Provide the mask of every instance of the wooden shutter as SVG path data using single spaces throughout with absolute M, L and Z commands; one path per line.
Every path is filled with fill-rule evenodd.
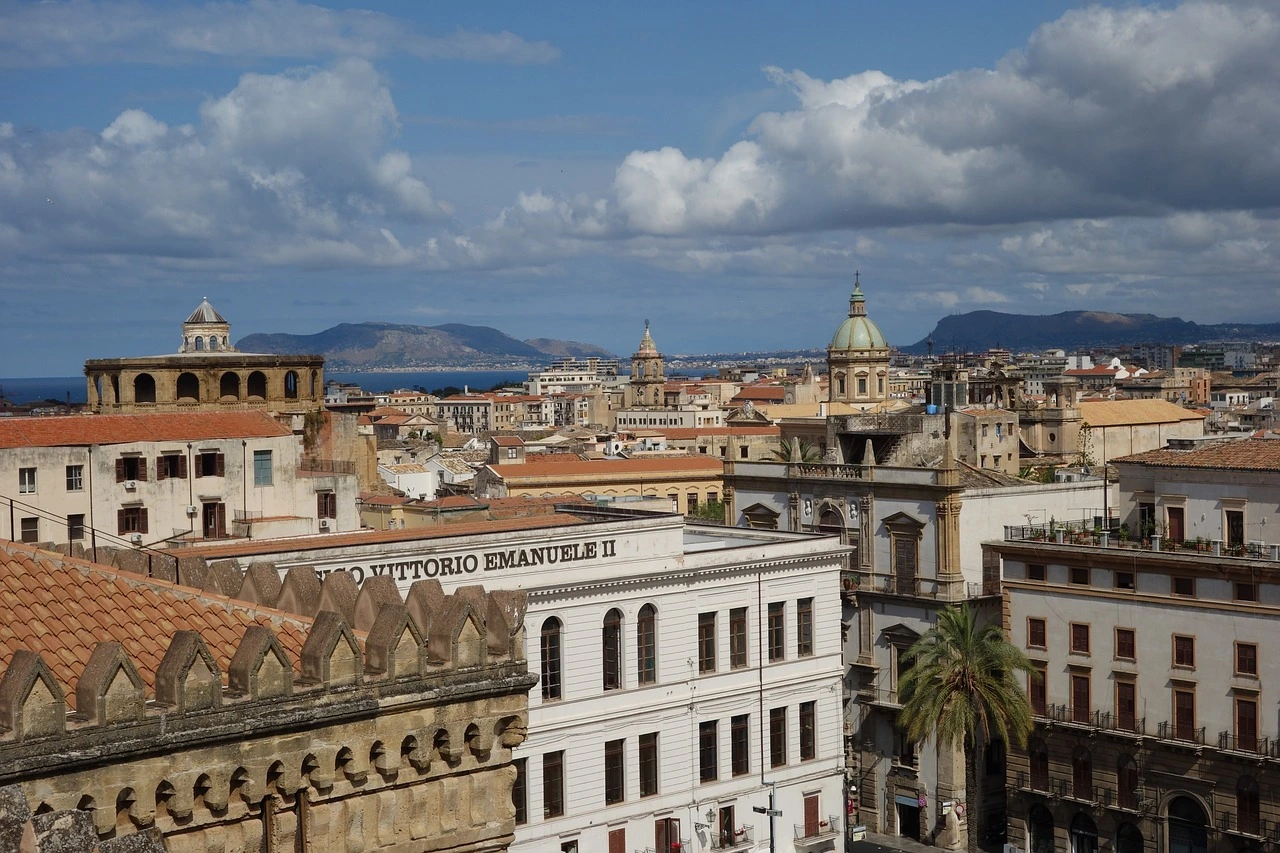
M 218 503 L 216 506 L 216 527 L 218 537 L 222 538 L 227 536 L 226 527 L 225 503 Z
M 137 480 L 142 481 L 147 481 L 147 460 L 144 456 L 137 459 Z
M 203 462 L 204 454 L 198 454 L 195 463 L 195 469 L 194 478 L 200 478 L 204 476 L 204 464 Z
M 819 799 L 817 795 L 806 795 L 804 798 L 804 831 L 806 837 L 817 836 L 819 828 Z
M 894 559 L 897 592 L 901 594 L 914 594 L 916 590 L 917 560 L 917 554 L 918 542 L 914 537 L 906 535 L 895 535 L 893 539 Z
M 169 474 L 168 467 L 168 459 L 163 455 L 156 457 L 156 477 L 157 481 L 162 481 L 168 478 Z
M 186 479 L 188 475 L 188 469 L 187 458 L 184 454 L 177 457 L 178 461 L 178 470 L 176 476 L 181 479 Z
M 125 466 L 123 458 L 118 458 L 115 460 L 116 482 L 119 483 L 125 481 Z
M 1119 727 L 1126 731 L 1133 731 L 1136 727 L 1136 688 L 1134 683 L 1119 681 L 1116 683 L 1117 697 L 1117 713 Z
M 138 510 L 139 514 L 139 532 L 144 534 L 148 533 L 148 511 L 145 507 Z
M 625 838 L 625 828 L 617 828 L 609 831 L 608 838 L 608 853 L 626 853 Z
M 215 463 L 215 476 L 221 477 L 225 476 L 225 457 L 223 453 L 217 453 Z
M 118 535 L 123 535 L 127 532 L 125 528 L 126 522 L 126 509 L 121 509 L 117 511 L 118 531 Z

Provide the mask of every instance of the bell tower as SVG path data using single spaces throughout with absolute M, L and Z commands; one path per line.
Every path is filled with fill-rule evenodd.
M 632 356 L 632 365 L 631 378 L 626 390 L 625 402 L 626 408 L 657 408 L 662 406 L 664 402 L 665 374 L 662 354 L 658 351 L 650 333 L 649 322 L 646 318 L 643 336 L 638 349 Z

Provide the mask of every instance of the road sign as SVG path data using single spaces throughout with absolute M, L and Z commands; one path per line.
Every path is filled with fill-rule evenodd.
M 778 809 L 770 809 L 760 806 L 752 807 L 754 812 L 767 815 L 771 817 L 778 817 L 782 816 L 782 811 Z

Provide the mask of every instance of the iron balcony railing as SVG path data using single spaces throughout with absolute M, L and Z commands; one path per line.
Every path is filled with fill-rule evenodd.
M 1201 745 L 1205 745 L 1205 726 L 1197 727 L 1181 726 L 1169 721 L 1165 721 L 1158 724 L 1157 737 L 1163 740 Z
M 731 832 L 713 832 L 710 839 L 710 849 L 728 851 L 751 848 L 754 844 L 754 827 L 746 826 Z
M 1270 739 L 1266 737 L 1252 736 L 1242 737 L 1234 735 L 1227 731 L 1221 731 L 1218 737 L 1218 750 L 1238 752 L 1261 755 L 1273 755 Z
M 812 841 L 839 834 L 839 816 L 829 815 L 818 822 L 817 826 L 808 826 L 804 824 L 794 824 L 795 840 L 800 841 Z
M 1274 832 L 1273 826 L 1269 826 L 1268 822 L 1261 820 L 1257 814 L 1241 814 L 1223 811 L 1218 813 L 1217 820 L 1218 831 L 1258 838 L 1269 837 L 1268 831 Z

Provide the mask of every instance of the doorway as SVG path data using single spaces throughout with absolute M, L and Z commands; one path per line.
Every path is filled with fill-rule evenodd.
M 898 835 L 916 840 L 921 840 L 921 810 L 918 799 L 898 795 L 895 799 L 898 824 Z

